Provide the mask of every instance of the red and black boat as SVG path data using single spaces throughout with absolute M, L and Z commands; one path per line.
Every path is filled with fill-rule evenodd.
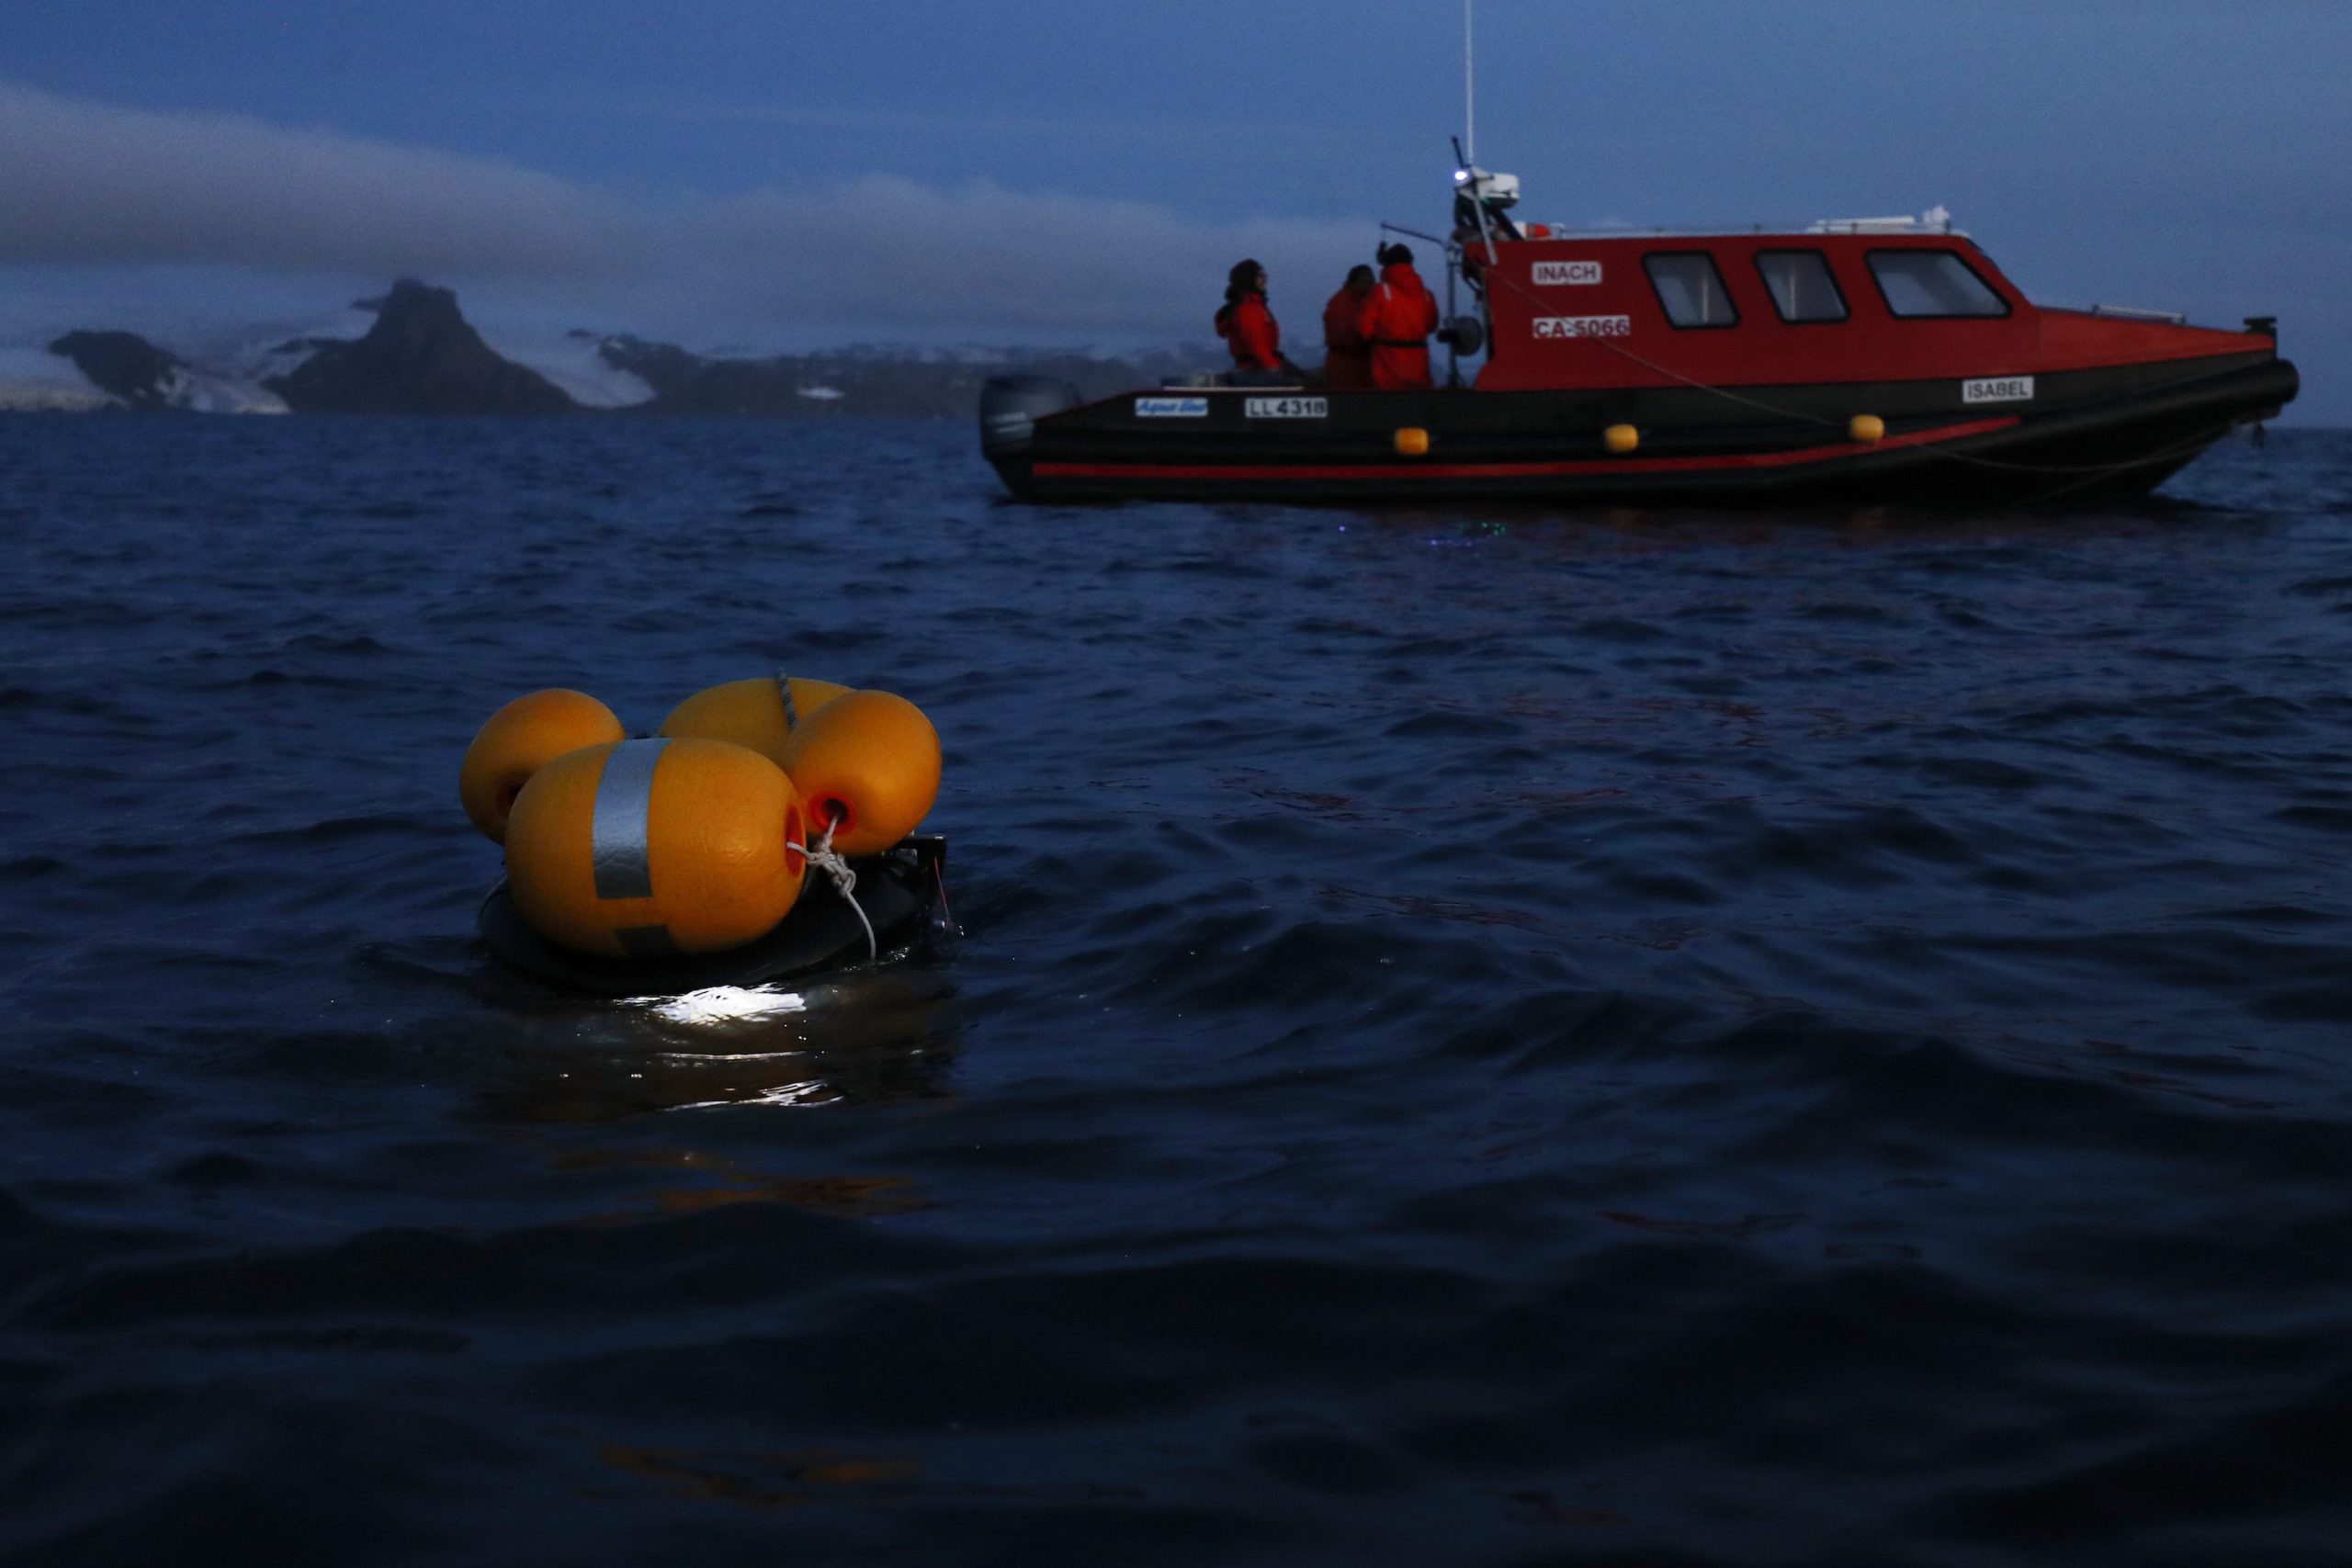
M 982 449 L 1015 496 L 1041 501 L 1165 498 L 1373 502 L 1504 496 L 1568 503 L 1818 502 L 1977 505 L 2114 498 L 2147 491 L 2235 426 L 2273 416 L 2298 393 L 2297 371 L 2278 355 L 2273 318 L 2220 331 L 2154 312 L 2036 306 L 1948 219 L 1834 220 L 1776 233 L 1569 233 L 1510 221 L 1515 180 L 1462 167 L 1447 278 L 1468 286 L 1478 312 L 1451 319 L 1438 335 L 1458 356 L 1489 351 L 1471 383 L 1405 391 L 1221 384 L 1207 377 L 1084 402 L 1067 382 L 1001 377 L 982 394 Z

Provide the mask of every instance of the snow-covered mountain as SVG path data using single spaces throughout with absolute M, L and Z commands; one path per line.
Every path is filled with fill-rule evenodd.
M 575 402 L 586 409 L 618 410 L 650 404 L 656 396 L 653 387 L 639 377 L 616 365 L 601 352 L 602 339 L 594 334 L 576 331 L 553 337 L 530 334 L 502 328 L 481 330 L 482 340 L 502 357 L 537 373 L 563 390 Z
M 288 325 L 213 342 L 183 354 L 127 332 L 74 330 L 39 346 L 0 346 L 0 410 L 126 410 L 209 412 L 635 412 L 808 418 L 849 415 L 967 416 L 988 376 L 1008 371 L 1061 376 L 1093 396 L 1212 367 L 1198 355 L 1170 350 L 1125 358 L 1080 351 L 861 345 L 795 355 L 697 352 L 628 336 L 576 330 L 558 334 L 497 327 L 483 333 L 465 320 L 451 291 L 403 278 L 382 298 L 361 301 L 311 326 Z
M 292 412 L 282 397 L 255 382 L 225 373 L 182 366 L 169 374 L 163 388 L 165 406 L 195 412 L 282 414 Z
M 0 408 L 85 410 L 96 409 L 170 410 L 210 413 L 287 413 L 288 403 L 253 376 L 233 367 L 195 365 L 130 333 L 75 331 L 51 342 L 45 350 L 0 349 Z

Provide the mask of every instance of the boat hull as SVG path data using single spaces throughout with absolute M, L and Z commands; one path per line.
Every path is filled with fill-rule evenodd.
M 1013 493 L 1038 501 L 1250 500 L 1365 504 L 1497 497 L 1567 505 L 1887 504 L 1939 507 L 2070 502 L 2146 492 L 2236 425 L 2275 415 L 2299 390 L 2295 368 L 2267 351 L 2039 374 L 2020 401 L 1970 401 L 1982 385 L 1951 379 L 1723 388 L 1688 386 L 1543 390 L 1323 391 L 1316 389 L 1153 390 L 1122 395 L 1037 418 L 1025 449 L 990 455 Z M 1634 451 L 1612 456 L 1602 433 L 1627 424 L 1641 434 Z M 1883 422 L 1883 440 L 1851 440 L 1849 422 L 1866 413 Z M 1426 451 L 1410 457 L 1398 431 L 1426 432 Z

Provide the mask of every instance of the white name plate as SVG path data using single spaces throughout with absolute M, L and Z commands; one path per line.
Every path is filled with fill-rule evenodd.
M 1245 400 L 1245 417 L 1250 419 L 1322 419 L 1328 417 L 1328 399 L 1317 397 L 1252 397 Z
M 1963 402 L 1969 404 L 2028 401 L 2035 399 L 2035 378 L 2029 376 L 1964 380 L 1962 387 Z
M 1597 261 L 1538 261 L 1532 265 L 1532 281 L 1538 286 L 1555 287 L 1566 286 L 1596 286 L 1603 281 L 1602 263 Z

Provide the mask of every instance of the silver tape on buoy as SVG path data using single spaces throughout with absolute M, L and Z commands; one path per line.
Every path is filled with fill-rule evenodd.
M 616 929 L 615 935 L 628 956 L 640 958 L 681 956 L 681 953 L 667 925 L 648 926 Z
M 787 734 L 797 729 L 798 719 L 787 671 L 778 671 L 775 679 L 782 699 Z
M 599 899 L 643 898 L 652 896 L 650 863 L 650 816 L 654 774 L 669 739 L 623 740 L 607 755 L 593 805 L 591 849 L 595 894 Z

